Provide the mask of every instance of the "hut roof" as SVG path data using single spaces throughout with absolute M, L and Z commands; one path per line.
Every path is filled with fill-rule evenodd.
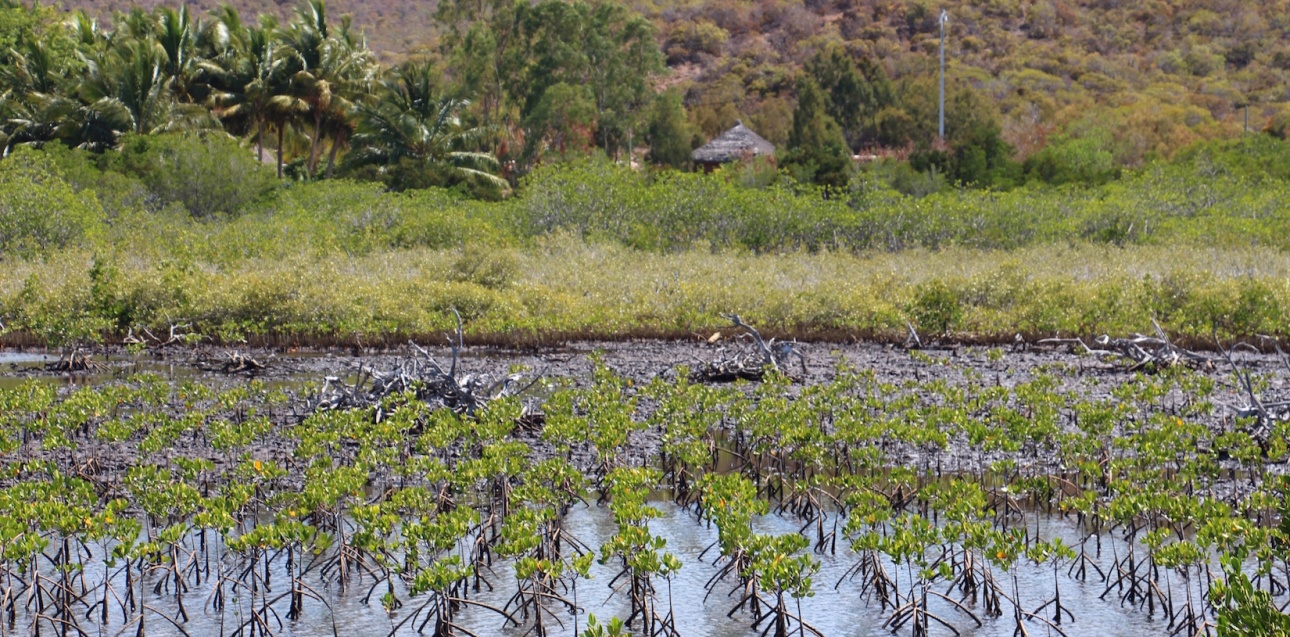
M 738 160 L 748 156 L 769 155 L 774 154 L 775 146 L 739 122 L 734 127 L 723 133 L 705 145 L 693 151 L 692 160 L 697 163 L 724 163 Z

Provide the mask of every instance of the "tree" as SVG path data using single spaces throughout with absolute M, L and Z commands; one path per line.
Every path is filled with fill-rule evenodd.
M 277 25 L 271 20 L 266 20 L 256 27 L 243 27 L 235 11 L 228 7 L 219 22 L 223 27 L 227 44 L 215 58 L 201 61 L 202 68 L 212 76 L 211 106 L 227 127 L 246 130 L 255 140 L 258 161 L 263 162 L 265 127 L 276 119 L 275 97 L 286 94 L 288 61 L 284 48 L 277 42 Z
M 805 64 L 805 69 L 827 96 L 826 110 L 839 125 L 851 149 L 859 148 L 866 136 L 870 137 L 875 133 L 877 113 L 893 103 L 893 97 L 890 85 L 881 66 L 865 60 L 863 66 L 858 66 L 853 58 L 841 46 L 835 45 L 819 52 Z
M 427 63 L 408 63 L 381 82 L 380 94 L 369 103 L 357 106 L 358 124 L 353 137 L 354 150 L 346 157 L 346 164 L 352 168 L 375 165 L 387 170 L 409 161 L 428 170 L 443 170 L 459 180 L 476 179 L 503 189 L 508 183 L 491 173 L 499 168 L 497 160 L 491 154 L 465 150 L 481 133 L 480 129 L 463 125 L 459 114 L 470 104 L 464 100 L 444 96 L 437 90 L 433 68 Z
M 612 156 L 633 143 L 634 132 L 641 126 L 641 117 L 653 97 L 648 77 L 662 68 L 662 57 L 648 21 L 618 4 L 590 4 L 577 0 L 541 0 L 535 4 L 516 3 L 513 21 L 490 23 L 491 35 L 468 29 L 466 43 L 485 49 L 491 42 L 500 49 L 491 68 L 470 67 L 469 77 L 480 81 L 497 82 L 504 92 L 503 104 L 515 109 L 513 121 L 523 125 L 525 142 L 524 170 L 543 152 L 543 139 L 568 146 L 567 136 L 561 141 L 540 126 L 555 120 L 550 115 L 568 114 L 574 110 L 554 103 L 554 94 L 548 97 L 547 91 L 558 84 L 578 88 L 574 93 L 563 87 L 556 92 L 578 97 L 585 93 L 595 111 L 593 139 Z
M 559 82 L 547 88 L 526 120 L 527 128 L 534 133 L 531 138 L 535 144 L 547 140 L 561 154 L 570 150 L 585 151 L 590 145 L 597 120 L 598 111 L 587 87 Z
M 652 163 L 673 168 L 683 168 L 689 165 L 691 158 L 691 141 L 693 134 L 689 126 L 679 90 L 672 88 L 658 95 L 655 99 L 649 117 L 647 132 L 647 141 L 650 148 L 648 159 Z
M 185 4 L 178 10 L 165 7 L 158 8 L 157 15 L 156 43 L 164 53 L 162 72 L 169 79 L 171 91 L 177 100 L 189 103 L 202 101 L 205 87 L 198 82 L 199 68 L 195 54 L 196 33 L 201 29 L 201 25 L 193 22 Z
M 843 188 L 849 181 L 852 168 L 849 151 L 840 127 L 826 111 L 826 98 L 819 86 L 809 75 L 803 75 L 798 81 L 798 104 L 793 113 L 793 122 L 788 141 L 788 150 L 782 162 L 799 181 L 809 181 L 826 187 Z
M 81 97 L 93 112 L 103 112 L 109 107 L 119 105 L 129 115 L 127 132 L 143 134 L 166 128 L 173 122 L 172 115 L 176 110 L 169 83 L 163 72 L 164 54 L 149 41 L 130 39 L 117 44 L 96 59 L 87 60 L 87 73 L 80 90 Z
M 311 125 L 310 146 L 306 167 L 308 174 L 313 175 L 316 169 L 324 135 L 328 131 L 323 124 L 331 123 L 331 132 L 340 130 L 354 104 L 352 98 L 365 92 L 372 79 L 375 66 L 370 52 L 352 36 L 349 20 L 342 21 L 342 28 L 333 35 L 328 24 L 324 0 L 309 0 L 297 12 L 297 19 L 284 35 L 284 40 L 295 59 L 298 69 L 291 78 L 290 89 L 294 102 L 290 105 L 305 113 Z
M 641 115 L 655 97 L 648 78 L 663 69 L 663 57 L 655 38 L 652 23 L 618 3 L 605 3 L 594 6 L 584 47 L 586 51 L 590 89 L 599 115 L 597 138 L 608 156 L 615 157 L 624 145 L 630 152 L 635 130 L 640 126 Z

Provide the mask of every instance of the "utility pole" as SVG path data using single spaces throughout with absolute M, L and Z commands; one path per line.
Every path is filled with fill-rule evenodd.
M 940 60 L 939 103 L 938 140 L 944 142 L 945 130 L 945 26 L 948 20 L 948 16 L 947 11 L 943 9 L 940 15 L 939 21 L 940 27 Z

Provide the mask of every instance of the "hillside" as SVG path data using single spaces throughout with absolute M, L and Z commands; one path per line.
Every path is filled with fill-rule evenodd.
M 668 57 L 668 73 L 658 84 L 683 87 L 690 121 L 709 138 L 741 118 L 777 144 L 785 140 L 795 97 L 792 80 L 806 59 L 830 45 L 842 45 L 855 56 L 877 60 L 903 93 L 931 90 L 938 39 L 937 17 L 942 6 L 949 11 L 948 54 L 951 83 L 968 83 L 998 107 L 1004 138 L 1025 158 L 1057 131 L 1112 139 L 1116 159 L 1132 166 L 1151 156 L 1168 154 L 1194 140 L 1233 135 L 1243 128 L 1247 102 L 1251 129 L 1276 121 L 1290 95 L 1286 78 L 1290 64 L 1290 0 L 1264 2 L 1169 0 L 1126 2 L 1119 0 L 948 0 L 940 5 L 926 0 L 861 0 L 857 2 L 814 0 L 635 0 L 634 7 L 655 22 L 657 39 Z M 434 3 L 420 0 L 330 0 L 331 15 L 351 14 L 371 45 L 387 62 L 435 47 Z M 149 8 L 161 0 L 66 0 L 67 8 L 84 7 L 104 16 L 136 2 Z M 292 0 L 235 0 L 233 4 L 247 13 L 262 11 L 290 14 Z M 217 0 L 199 0 L 190 6 L 206 8 Z

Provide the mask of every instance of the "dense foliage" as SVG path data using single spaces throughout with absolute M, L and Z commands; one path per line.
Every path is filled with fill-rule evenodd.
M 157 135 L 131 139 L 121 152 L 101 155 L 52 145 L 41 151 L 20 149 L 0 164 L 0 226 L 5 241 L 0 274 L 0 319 L 11 342 L 62 343 L 121 335 L 133 328 L 189 321 L 210 337 L 401 342 L 405 335 L 435 332 L 450 324 L 452 306 L 468 317 L 474 337 L 517 342 L 566 337 L 683 336 L 725 323 L 720 314 L 734 310 L 778 333 L 824 337 L 900 335 L 908 319 L 922 330 L 1002 340 L 1026 334 L 1124 334 L 1148 329 L 1153 316 L 1181 336 L 1209 339 L 1213 329 L 1232 334 L 1289 333 L 1286 247 L 1287 158 L 1284 144 L 1265 136 L 1205 145 L 1098 187 L 1030 185 L 1005 192 L 951 189 L 916 198 L 888 186 L 901 178 L 879 165 L 857 176 L 843 195 L 829 197 L 752 166 L 715 172 L 643 174 L 601 159 L 546 166 L 529 176 L 517 196 L 498 202 L 477 201 L 440 189 L 389 192 L 383 185 L 341 179 L 281 185 L 265 165 L 233 181 L 203 178 L 245 163 L 244 150 L 223 141 Z
M 59 141 L 100 152 L 121 145 L 122 135 L 184 130 L 223 131 L 277 157 L 279 176 L 318 178 L 342 175 L 378 181 L 395 190 L 445 186 L 495 200 L 533 168 L 597 150 L 615 159 L 644 157 L 661 166 L 684 167 L 686 152 L 740 119 L 781 147 L 783 163 L 797 180 L 838 189 L 851 178 L 853 152 L 898 158 L 910 193 L 957 184 L 1003 189 L 1031 181 L 1101 183 L 1152 159 L 1167 158 L 1197 140 L 1230 137 L 1248 125 L 1284 138 L 1285 60 L 1275 6 L 1231 6 L 1232 26 L 1220 29 L 1217 10 L 1164 3 L 1142 10 L 1106 5 L 951 3 L 946 137 L 937 139 L 936 10 L 919 0 L 890 4 L 701 1 L 687 4 L 549 0 L 539 3 L 447 1 L 414 13 L 433 23 L 420 46 L 390 45 L 389 6 L 327 6 L 323 0 L 302 0 L 289 22 L 270 12 L 253 21 L 231 5 L 199 10 L 97 5 L 75 14 L 9 0 L 0 9 L 0 74 L 5 148 Z M 382 68 L 368 38 L 379 48 L 417 51 L 406 64 Z M 358 10 L 358 19 L 335 19 L 337 8 Z

